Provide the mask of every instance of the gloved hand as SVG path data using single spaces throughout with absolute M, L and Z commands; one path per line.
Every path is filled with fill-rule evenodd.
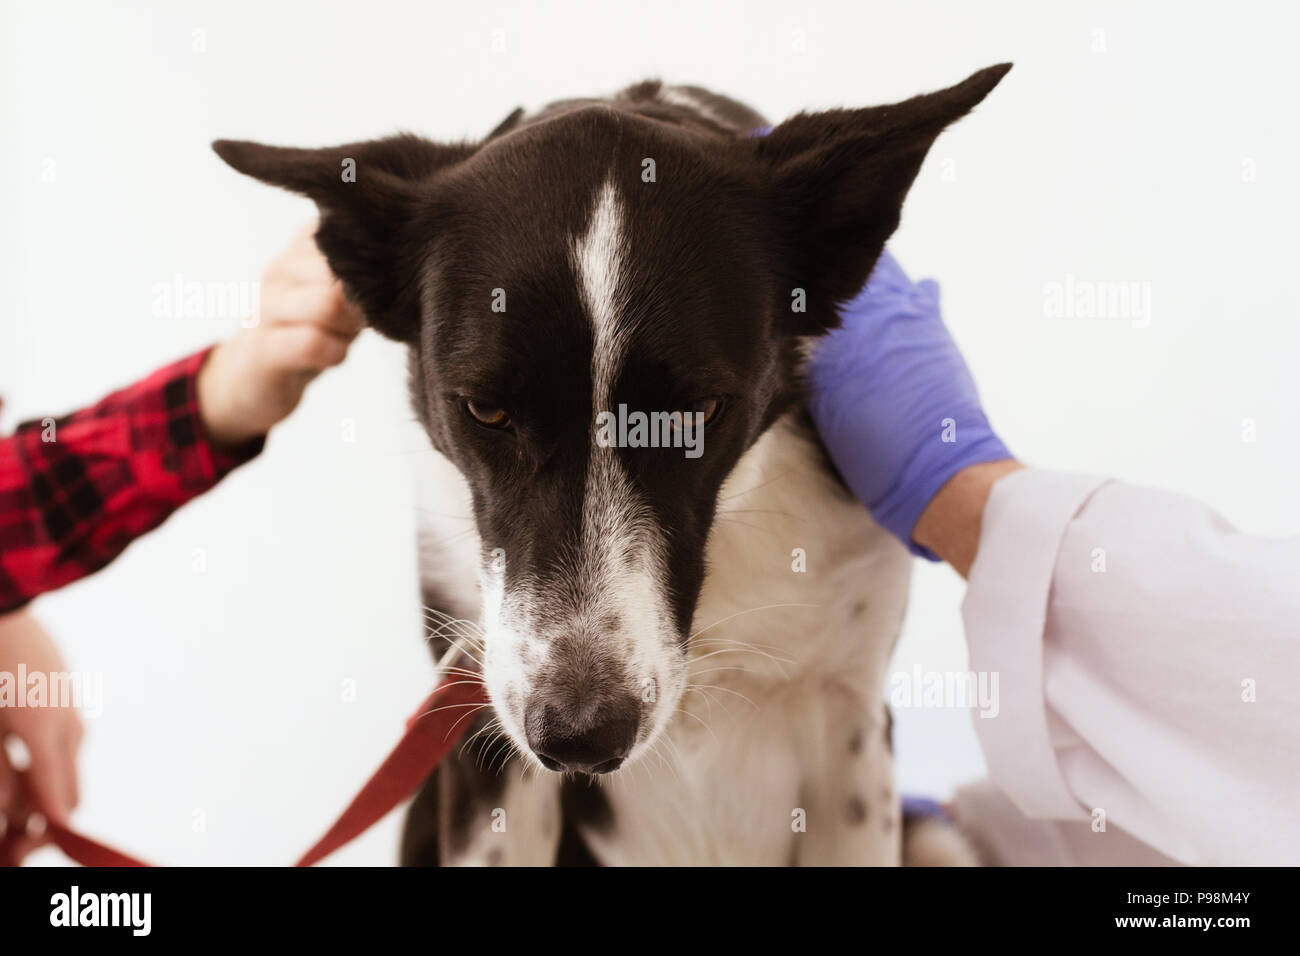
M 1013 457 L 994 433 L 982 409 L 971 373 L 941 319 L 938 286 L 932 279 L 913 284 L 886 250 L 861 293 L 841 309 L 842 327 L 822 338 L 808 367 L 811 414 L 828 451 L 853 493 L 868 507 L 876 521 L 902 541 L 913 553 L 937 561 L 938 557 L 912 540 L 913 527 L 932 498 L 953 475 L 971 465 Z

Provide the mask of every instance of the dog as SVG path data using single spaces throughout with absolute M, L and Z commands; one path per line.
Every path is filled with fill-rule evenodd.
M 975 862 L 967 844 L 942 826 L 905 827 L 895 783 L 884 673 L 905 612 L 911 558 L 848 493 L 813 432 L 802 403 L 801 365 L 865 281 L 898 223 L 904 198 L 937 135 L 980 103 L 1011 66 L 984 69 L 953 87 L 884 107 L 802 113 L 772 128 L 753 108 L 702 88 L 645 81 L 608 98 L 560 101 L 529 115 L 518 109 L 481 141 L 442 145 L 409 134 L 317 150 L 218 140 L 213 148 L 235 170 L 313 198 L 322 213 L 316 242 L 372 327 L 409 347 L 410 398 L 429 445 L 419 461 L 421 578 L 435 652 L 445 673 L 484 683 L 491 704 L 466 711 L 469 739 L 424 785 L 408 810 L 402 864 L 563 865 L 811 865 Z

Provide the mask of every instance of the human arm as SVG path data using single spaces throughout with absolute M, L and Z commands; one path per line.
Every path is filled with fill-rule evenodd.
M 311 230 L 304 230 L 263 275 L 259 321 L 222 343 L 167 366 L 91 406 L 64 417 L 28 422 L 0 442 L 0 613 L 16 609 L 40 593 L 59 587 L 102 568 L 136 538 L 160 524 L 177 508 L 209 488 L 260 451 L 266 430 L 293 411 L 309 381 L 322 369 L 340 363 L 362 323 L 312 241 Z

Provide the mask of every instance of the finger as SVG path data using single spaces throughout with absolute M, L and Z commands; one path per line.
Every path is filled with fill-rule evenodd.
M 306 285 L 318 286 L 327 284 L 335 278 L 329 264 L 310 236 L 303 240 L 297 241 L 279 257 L 274 261 L 268 271 L 267 279 L 293 286 Z
M 356 336 L 365 325 L 364 317 L 358 308 L 347 299 L 341 281 L 331 278 L 328 284 L 315 283 L 282 290 L 262 313 L 267 325 L 281 326 L 286 324 L 307 323 L 315 324 L 350 340 Z
M 365 323 L 359 310 L 347 300 L 340 282 L 331 279 L 328 284 L 316 283 L 278 289 L 260 304 L 260 325 L 275 326 L 292 323 L 313 323 L 350 338 L 355 336 Z
M 268 343 L 273 363 L 282 370 L 294 372 L 315 372 L 340 364 L 346 356 L 349 342 L 341 337 L 333 334 L 314 324 L 294 324 L 277 328 L 271 334 L 273 339 Z
M 80 804 L 80 787 L 77 760 L 84 731 L 80 718 L 74 711 L 68 711 L 69 720 L 65 721 L 60 738 L 60 745 L 68 774 L 69 790 L 69 813 Z
M 25 741 L 31 756 L 31 761 L 28 772 L 32 789 L 33 809 L 40 810 L 53 819 L 62 822 L 66 820 L 76 803 L 75 764 L 68 749 L 61 744 L 59 733 L 44 732 Z
M 350 339 L 355 337 L 365 326 L 364 316 L 359 308 L 347 298 L 341 281 L 335 280 L 331 290 L 332 311 L 327 324 L 331 330 Z
M 263 297 L 259 305 L 260 325 L 271 326 L 295 322 L 313 322 L 319 324 L 328 324 L 330 313 L 337 308 L 334 294 L 330 285 L 322 281 L 313 283 L 289 286 L 282 285 Z
M 12 862 L 18 863 L 32 851 L 47 842 L 43 820 L 38 813 L 34 820 L 23 794 L 16 769 L 11 764 L 2 739 L 0 739 L 0 841 L 7 837 L 12 837 Z
M 45 818 L 41 814 L 33 812 L 29 815 L 25 815 L 20 824 L 24 835 L 17 840 L 15 845 L 16 857 L 20 861 L 32 852 L 44 845 L 51 842 Z
M 284 279 L 296 280 L 305 279 L 327 281 L 332 275 L 326 259 L 320 251 L 315 239 L 319 226 L 318 220 L 313 219 L 298 230 L 284 250 L 273 262 L 268 271 Z

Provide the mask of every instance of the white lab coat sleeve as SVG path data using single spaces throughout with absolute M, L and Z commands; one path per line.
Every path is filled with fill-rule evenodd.
M 973 671 L 997 675 L 997 713 L 973 718 L 992 779 L 1026 816 L 1119 827 L 1172 859 L 1189 864 L 1300 864 L 1300 538 L 1270 539 L 1239 533 L 1207 507 L 1189 498 L 1109 480 L 1027 469 L 997 481 L 988 501 L 963 611 Z

